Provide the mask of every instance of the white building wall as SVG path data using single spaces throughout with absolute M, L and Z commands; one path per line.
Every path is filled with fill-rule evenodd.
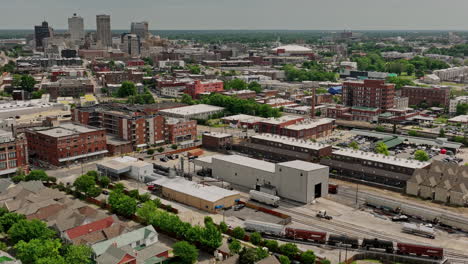
M 276 168 L 280 184 L 277 186 L 279 195 L 289 199 L 306 203 L 312 202 L 315 198 L 315 186 L 320 183 L 322 184 L 321 189 L 321 197 L 328 195 L 328 190 L 329 168 L 327 167 L 308 172 L 303 170 L 282 166 L 279 163 Z

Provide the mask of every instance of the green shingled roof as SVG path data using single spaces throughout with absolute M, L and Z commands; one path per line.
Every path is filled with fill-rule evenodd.
M 117 247 L 122 247 L 127 245 L 131 245 L 134 242 L 144 239 L 148 238 L 152 234 L 157 234 L 153 226 L 149 225 L 148 226 L 129 232 L 108 240 L 97 243 L 91 246 L 96 256 L 99 256 L 105 252 L 111 245 L 115 243 Z

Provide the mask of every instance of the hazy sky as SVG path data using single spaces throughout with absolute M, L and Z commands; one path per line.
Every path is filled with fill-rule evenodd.
M 85 18 L 85 28 L 90 29 L 95 29 L 95 15 L 99 13 L 111 14 L 112 29 L 126 29 L 130 27 L 130 22 L 144 20 L 149 21 L 151 30 L 162 29 L 325 29 L 383 30 L 396 29 L 439 29 L 468 30 L 468 0 L 0 0 L 0 29 L 32 29 L 34 24 L 39 24 L 45 17 L 51 26 L 57 29 L 67 29 L 67 18 L 75 12 Z

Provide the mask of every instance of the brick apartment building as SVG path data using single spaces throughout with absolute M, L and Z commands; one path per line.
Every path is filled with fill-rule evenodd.
M 424 102 L 428 104 L 428 106 L 435 106 L 448 107 L 450 103 L 450 87 L 425 87 L 409 86 L 405 86 L 401 88 L 402 97 L 409 97 L 408 105 L 418 105 Z
M 116 71 L 102 72 L 98 72 L 97 75 L 102 81 L 102 83 L 106 85 L 109 84 L 120 84 L 125 81 L 130 81 L 136 83 L 141 83 L 143 80 L 144 74 L 143 72 L 126 70 L 127 71 Z
M 15 137 L 11 132 L 5 131 L 1 131 L 0 138 L 0 176 L 4 177 L 10 175 L 16 174 L 18 169 L 23 169 L 27 174 L 28 170 L 28 159 L 27 142 L 26 137 L 22 134 Z
M 186 90 L 185 92 L 193 98 L 198 98 L 202 94 L 207 94 L 215 92 L 222 92 L 224 88 L 224 86 L 223 82 L 218 80 L 214 80 L 204 81 L 197 80 L 192 83 L 187 84 L 186 86 Z
M 68 164 L 75 162 L 101 158 L 108 153 L 106 142 L 106 133 L 104 129 L 90 127 L 68 123 L 53 127 L 39 127 L 26 130 L 26 134 L 28 145 L 28 151 L 30 156 L 36 165 L 51 164 L 57 166 Z
M 212 133 L 204 133 L 202 136 L 202 144 L 204 148 L 215 150 L 230 150 L 232 146 L 233 142 L 233 138 L 232 134 L 211 132 Z
M 393 108 L 394 104 L 395 90 L 395 84 L 386 84 L 384 80 L 365 80 L 363 81 L 352 81 L 344 82 L 342 88 L 342 101 L 345 106 L 354 106 L 363 107 L 378 108 L 384 110 L 388 109 Z
M 193 120 L 188 120 L 172 118 L 166 118 L 166 122 L 167 140 L 172 143 L 177 143 L 185 141 L 193 140 L 197 139 L 197 121 Z
M 319 119 L 307 120 L 303 117 L 293 116 L 282 116 L 284 117 L 273 119 L 267 119 L 259 122 L 256 126 L 259 133 L 266 133 L 273 134 L 295 138 L 300 139 L 314 139 L 330 135 L 335 127 L 335 119 L 323 118 Z
M 76 98 L 89 93 L 94 93 L 94 86 L 91 81 L 91 80 L 83 78 L 78 79 L 60 79 L 55 82 L 49 82 L 41 84 L 41 89 L 45 91 L 46 93 L 50 94 L 51 99 L 55 99 L 58 97 L 72 97 Z
M 134 148 L 145 147 L 157 144 L 167 143 L 177 143 L 190 136 L 190 140 L 196 139 L 196 121 L 173 119 L 176 121 L 167 122 L 165 117 L 159 114 L 159 110 L 173 108 L 175 104 L 165 104 L 152 106 L 134 107 L 134 108 L 116 104 L 114 105 L 110 104 L 90 107 L 84 107 L 72 109 L 72 121 L 88 125 L 104 128 L 108 135 L 112 135 L 118 139 L 129 141 Z

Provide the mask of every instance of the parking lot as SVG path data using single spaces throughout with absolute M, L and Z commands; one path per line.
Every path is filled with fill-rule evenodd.
M 468 159 L 468 151 L 466 154 L 463 147 L 458 153 L 454 153 L 451 151 L 445 151 L 433 146 L 421 144 L 411 144 L 407 142 L 402 142 L 402 143 L 389 149 L 389 155 L 406 159 L 414 159 L 414 153 L 418 150 L 424 150 L 429 156 L 431 160 L 436 160 L 458 164 L 464 164 Z M 330 137 L 319 139 L 320 143 L 330 144 L 337 147 L 348 148 L 352 142 L 356 142 L 359 148 L 359 150 L 367 152 L 374 152 L 376 143 L 380 141 L 378 138 L 358 135 L 354 135 L 351 131 L 341 130 L 336 130 Z

